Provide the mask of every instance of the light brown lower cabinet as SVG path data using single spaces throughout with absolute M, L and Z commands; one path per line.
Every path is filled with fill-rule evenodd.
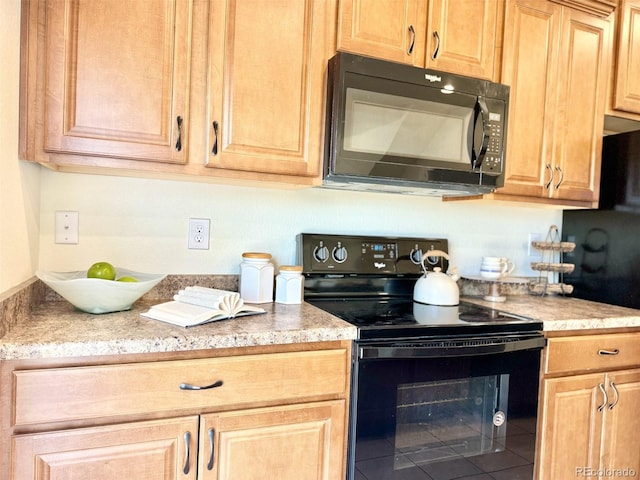
M 576 337 L 575 349 L 564 339 L 562 355 L 580 350 L 583 357 L 581 364 L 575 363 L 574 367 L 584 370 L 603 370 L 596 373 L 574 374 L 553 378 L 553 369 L 546 371 L 547 378 L 542 379 L 537 473 L 536 478 L 541 479 L 598 478 L 634 478 L 640 475 L 640 374 L 637 361 L 637 347 L 629 351 L 632 340 L 637 345 L 640 340 L 639 334 L 621 334 L 623 335 Z M 558 356 L 554 357 L 554 344 L 551 338 L 547 354 L 548 365 L 558 365 L 561 369 L 572 363 L 570 359 L 563 365 Z M 606 363 L 617 364 L 627 355 L 630 369 L 606 370 Z
M 345 475 L 348 392 L 351 347 L 349 342 L 322 342 L 312 344 L 234 349 L 228 354 L 198 352 L 196 359 L 141 355 L 129 361 L 101 363 L 63 365 L 22 362 L 0 365 L 2 385 L 0 409 L 0 478 L 9 480 L 197 480 L 262 480 L 267 477 L 282 480 L 343 480 Z
M 20 435 L 12 437 L 12 479 L 107 479 L 169 480 L 174 479 L 196 479 L 195 459 L 197 452 L 191 451 L 198 440 L 198 416 L 172 419 L 147 422 L 138 422 L 104 427 L 75 429 L 35 434 Z
M 87 428 L 13 436 L 12 441 L 13 465 L 11 479 L 75 479 L 108 480 L 121 479 L 149 480 L 198 479 L 206 480 L 221 479 L 264 479 L 267 471 L 271 478 L 298 480 L 338 478 L 330 473 L 342 470 L 345 401 L 335 401 L 260 409 L 144 422 L 136 422 L 103 427 Z
M 266 478 L 300 480 L 314 480 L 340 478 L 337 473 L 342 471 L 343 449 L 342 438 L 344 434 L 345 402 L 341 400 L 314 404 L 203 416 L 201 420 L 200 442 L 202 454 L 199 458 L 200 478 L 204 480 L 215 479 L 226 480 L 241 479 L 262 480 Z

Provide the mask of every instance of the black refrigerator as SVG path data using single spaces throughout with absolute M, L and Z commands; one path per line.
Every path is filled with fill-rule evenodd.
M 574 286 L 573 297 L 640 309 L 640 131 L 608 136 L 604 137 L 599 208 L 590 210 L 567 210 L 563 211 L 562 236 L 563 240 L 577 243 L 574 252 L 564 254 L 563 262 L 575 264 L 575 270 L 570 274 L 565 274 L 564 282 Z

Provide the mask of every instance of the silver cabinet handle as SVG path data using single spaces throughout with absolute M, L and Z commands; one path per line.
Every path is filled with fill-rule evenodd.
M 614 393 L 614 401 L 608 406 L 609 410 L 611 410 L 618 404 L 619 398 L 619 393 L 617 388 L 614 382 L 612 382 L 614 381 L 610 382 L 611 387 Z
M 182 147 L 181 139 L 182 135 L 182 128 L 183 120 L 181 116 L 177 116 L 176 122 L 177 120 L 178 136 L 177 141 L 175 147 L 176 151 L 181 151 Z
M 598 406 L 597 411 L 600 412 L 607 406 L 608 402 L 608 397 L 604 386 L 601 382 L 598 386 L 603 395 L 604 399 L 602 404 Z
M 185 452 L 185 462 L 183 470 L 183 472 L 186 476 L 189 473 L 190 469 L 190 446 L 191 436 L 190 432 L 185 432 L 184 436 Z
M 598 355 L 605 356 L 611 355 L 609 356 L 617 355 L 621 352 L 620 351 L 619 349 L 615 349 L 611 350 L 600 349 L 599 351 L 598 349 Z
M 199 386 L 185 383 L 181 383 L 178 387 L 182 390 L 205 390 L 219 387 L 223 385 L 223 380 L 219 380 L 209 385 L 201 386 Z
M 434 61 L 437 57 L 439 52 L 440 43 L 440 40 L 439 35 L 437 31 L 434 31 L 433 34 L 434 39 L 435 37 L 436 43 L 434 50 L 432 54 L 432 58 Z
M 208 430 L 208 434 L 210 453 L 209 460 L 207 466 L 207 470 L 212 470 L 214 465 L 214 437 L 215 431 L 212 427 Z
M 560 178 L 556 184 L 555 187 L 556 191 L 558 189 L 563 181 L 564 174 L 561 167 L 560 166 L 556 166 L 555 170 L 560 173 Z
M 415 42 L 416 37 L 415 32 L 413 25 L 408 26 L 408 30 L 411 35 L 411 39 L 407 54 L 410 55 L 412 54 L 414 48 Z
M 552 165 L 548 163 L 547 165 L 546 163 L 546 169 L 549 171 L 550 175 L 548 182 L 545 183 L 545 189 L 549 189 L 549 188 L 552 183 L 554 175 L 554 172 L 551 166 Z

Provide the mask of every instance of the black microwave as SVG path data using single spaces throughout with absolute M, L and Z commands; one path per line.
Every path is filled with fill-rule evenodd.
M 340 51 L 328 63 L 328 76 L 325 156 L 322 185 L 334 188 L 380 191 L 439 196 L 467 196 L 493 192 L 504 184 L 505 150 L 510 87 L 488 81 L 346 53 Z

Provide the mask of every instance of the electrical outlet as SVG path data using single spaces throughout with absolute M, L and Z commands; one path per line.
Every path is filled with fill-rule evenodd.
M 75 211 L 55 211 L 55 244 L 79 244 L 79 212 Z
M 210 219 L 198 218 L 189 218 L 188 249 L 200 249 L 207 250 L 209 249 L 210 231 Z
M 542 251 L 536 249 L 532 247 L 532 242 L 537 241 L 542 241 L 542 233 L 529 233 L 528 238 L 528 257 L 533 258 L 542 258 Z

